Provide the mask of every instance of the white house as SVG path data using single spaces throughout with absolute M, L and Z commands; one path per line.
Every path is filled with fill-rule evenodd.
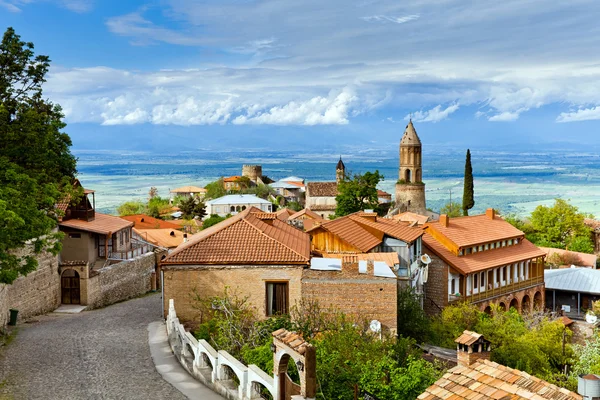
M 232 195 L 228 195 L 212 200 L 206 202 L 206 207 L 207 217 L 213 214 L 216 214 L 220 216 L 225 216 L 228 214 L 236 214 L 253 206 L 265 212 L 272 212 L 272 203 L 268 201 L 251 194 L 236 194 Z

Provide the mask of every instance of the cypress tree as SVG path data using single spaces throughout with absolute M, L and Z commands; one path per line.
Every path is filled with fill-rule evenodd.
M 474 197 L 474 190 L 472 170 L 470 149 L 468 149 L 466 154 L 466 158 L 464 180 L 464 189 L 462 202 L 463 213 L 464 217 L 468 215 L 468 210 L 472 208 L 475 204 Z

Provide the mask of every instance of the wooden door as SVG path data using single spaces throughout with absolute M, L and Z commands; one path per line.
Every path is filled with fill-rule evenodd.
M 64 275 L 61 278 L 61 296 L 63 304 L 80 304 L 80 281 L 79 274 L 75 271 L 69 270 L 62 274 Z

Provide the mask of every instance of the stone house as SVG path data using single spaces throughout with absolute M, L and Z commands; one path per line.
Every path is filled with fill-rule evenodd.
M 171 202 L 174 196 L 178 196 L 188 198 L 193 197 L 197 197 L 203 199 L 207 192 L 208 191 L 204 188 L 189 185 L 178 188 L 170 190 L 171 196 Z
M 460 301 L 467 301 L 480 307 L 482 311 L 488 311 L 490 303 L 494 303 L 507 310 L 512 306 L 520 312 L 531 311 L 534 307 L 543 308 L 545 299 L 544 278 L 544 261 L 545 253 L 526 239 L 524 233 L 514 227 L 495 214 L 494 209 L 488 209 L 484 215 L 450 218 L 446 215 L 441 215 L 439 221 L 425 223 L 426 233 L 423 237 L 424 251 L 432 258 L 428 268 L 428 280 L 424 287 L 424 309 L 431 314 L 439 313 L 448 304 Z
M 250 208 L 230 218 L 191 237 L 187 243 L 181 245 L 161 262 L 165 313 L 168 308 L 167 299 L 173 299 L 177 305 L 178 315 L 182 320 L 201 321 L 203 317 L 193 299 L 195 294 L 203 298 L 222 295 L 227 287 L 230 293 L 247 298 L 259 316 L 266 317 L 289 312 L 290 308 L 303 299 L 319 300 L 323 306 L 336 305 L 345 313 L 380 319 L 387 327 L 396 328 L 396 295 L 397 279 L 387 263 L 371 257 L 360 259 L 356 255 L 342 265 L 341 256 L 336 260 L 325 260 L 326 265 L 336 264 L 336 268 L 320 269 L 311 259 L 311 248 L 309 235 L 278 219 L 276 213 L 266 213 L 256 208 Z
M 407 223 L 379 217 L 375 212 L 358 212 L 347 216 L 324 222 L 311 228 L 308 232 L 311 236 L 311 249 L 314 254 L 341 254 L 380 253 L 393 252 L 398 254 L 399 260 L 397 271 L 399 276 L 408 279 L 408 268 L 421 253 L 423 230 Z
M 229 176 L 231 177 L 227 177 L 223 178 L 223 185 L 225 190 L 230 191 L 237 191 L 241 190 L 241 187 L 239 183 L 241 176 Z
M 322 218 L 326 219 L 335 213 L 337 206 L 336 196 L 338 195 L 338 184 L 345 179 L 345 165 L 340 156 L 340 158 L 336 166 L 336 182 L 309 182 L 306 186 L 306 194 L 305 207 L 319 214 Z

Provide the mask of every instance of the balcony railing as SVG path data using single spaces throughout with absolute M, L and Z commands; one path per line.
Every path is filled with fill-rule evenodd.
M 82 210 L 72 210 L 68 209 L 65 214 L 64 220 L 65 219 L 78 219 L 82 220 L 87 221 L 93 220 L 95 217 L 95 211 L 94 209 Z
M 112 251 L 108 254 L 110 259 L 126 260 L 134 258 L 144 254 L 150 251 L 149 245 L 143 244 L 132 244 L 132 248 L 128 250 L 120 251 Z
M 495 297 L 531 287 L 538 285 L 544 282 L 544 276 L 539 276 L 527 280 L 521 281 L 500 287 L 489 289 L 479 293 L 462 296 L 449 295 L 449 302 L 466 301 L 474 303 L 490 299 Z

